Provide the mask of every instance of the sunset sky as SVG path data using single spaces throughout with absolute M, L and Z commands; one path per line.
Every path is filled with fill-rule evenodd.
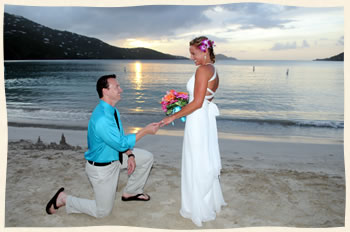
M 256 3 L 231 3 L 233 4 L 202 6 L 148 6 L 126 7 L 37 7 L 5 5 L 5 12 L 22 16 L 36 22 L 55 29 L 69 31 L 83 35 L 97 38 L 112 45 L 125 48 L 144 47 L 154 49 L 161 52 L 188 57 L 188 42 L 193 38 L 200 35 L 205 35 L 216 42 L 215 52 L 243 60 L 311 60 L 317 58 L 323 58 L 332 56 L 344 51 L 344 7 L 337 7 L 317 8 L 288 6 L 272 4 Z

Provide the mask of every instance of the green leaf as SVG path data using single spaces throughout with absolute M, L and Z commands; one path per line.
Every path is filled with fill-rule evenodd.
M 172 109 L 168 109 L 166 113 L 167 117 L 168 116 L 172 114 Z

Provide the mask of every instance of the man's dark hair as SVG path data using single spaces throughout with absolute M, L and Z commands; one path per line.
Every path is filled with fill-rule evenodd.
M 96 87 L 97 93 L 98 91 L 99 98 L 102 98 L 103 97 L 103 93 L 102 89 L 104 88 L 108 88 L 109 87 L 108 80 L 110 78 L 116 78 L 116 75 L 114 74 L 108 74 L 110 75 L 105 75 L 100 77 L 97 82 Z

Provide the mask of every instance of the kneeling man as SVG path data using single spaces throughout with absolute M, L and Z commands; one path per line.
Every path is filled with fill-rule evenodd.
M 107 75 L 99 78 L 96 87 L 100 100 L 92 114 L 88 126 L 88 150 L 85 154 L 86 164 L 85 170 L 93 188 L 95 196 L 95 200 L 84 199 L 69 195 L 64 192 L 64 188 L 60 188 L 46 206 L 46 212 L 53 215 L 59 207 L 66 206 L 67 213 L 84 213 L 92 216 L 98 218 L 104 217 L 110 214 L 113 208 L 115 199 L 120 170 L 122 168 L 127 168 L 129 177 L 125 188 L 122 195 L 122 201 L 128 201 L 133 200 L 146 201 L 150 200 L 150 196 L 144 193 L 143 189 L 149 175 L 153 162 L 153 156 L 150 152 L 141 149 L 133 148 L 136 142 L 147 134 L 155 134 L 159 128 L 159 123 L 152 123 L 148 125 L 135 134 L 131 134 L 125 135 L 118 110 L 114 107 L 120 99 L 123 91 L 118 82 L 115 75 Z M 128 160 L 123 163 L 123 157 Z

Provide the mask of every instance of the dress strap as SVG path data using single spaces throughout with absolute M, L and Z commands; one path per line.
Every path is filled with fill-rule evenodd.
M 205 98 L 206 99 L 208 100 L 214 97 L 215 96 L 215 92 L 208 88 L 207 87 L 207 91 L 211 93 L 210 95 L 206 95 Z
M 205 99 L 210 99 L 214 97 L 215 96 L 215 92 L 209 88 L 207 88 L 207 91 L 212 94 L 208 95 L 207 96 L 206 94 Z M 213 81 L 216 77 L 216 68 L 213 64 L 214 69 L 214 73 L 212 77 L 210 78 L 208 82 Z
M 214 69 L 214 73 L 212 77 L 210 78 L 208 82 L 213 81 L 216 77 L 216 68 L 213 64 Z
M 215 93 L 215 92 L 209 88 L 207 88 L 207 91 L 211 93 L 213 96 Z

